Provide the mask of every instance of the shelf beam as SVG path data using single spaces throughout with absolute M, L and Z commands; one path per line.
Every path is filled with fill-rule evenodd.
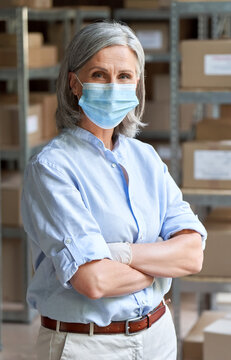
M 182 2 L 175 2 L 177 10 L 178 16 L 182 17 L 189 16 L 193 16 L 191 15 L 197 16 L 201 14 L 206 14 L 213 15 L 222 14 L 226 15 L 226 13 L 231 13 L 231 3 L 229 2 L 218 2 L 188 2 L 188 1 L 184 3 Z
M 183 104 L 184 103 L 199 103 L 212 104 L 210 103 L 217 104 L 230 104 L 231 102 L 231 87 L 230 90 L 214 90 L 209 91 L 197 90 L 197 89 L 193 91 L 181 90 L 178 93 L 178 99 L 179 103 Z
M 198 206 L 221 207 L 231 207 L 231 190 L 226 190 L 194 189 L 189 189 L 183 188 L 182 191 L 184 199 L 185 200 L 191 204 L 198 205 Z
M 198 290 L 202 293 L 208 294 L 207 293 L 227 292 L 231 292 L 231 278 L 221 278 L 193 276 L 188 276 L 190 277 L 182 278 L 180 280 L 180 289 L 184 292 L 197 292 Z
M 57 79 L 59 72 L 60 65 L 58 63 L 57 65 L 52 67 L 36 68 L 29 69 L 29 79 Z M 18 71 L 17 68 L 0 68 L 0 80 L 16 80 L 18 75 Z
M 169 10 L 146 9 L 145 9 L 118 9 L 114 11 L 113 16 L 114 14 L 114 19 L 121 20 L 139 21 L 143 21 L 164 20 L 169 20 L 170 18 L 170 14 Z
M 148 63 L 159 62 L 163 63 L 161 62 L 167 62 L 167 64 L 170 60 L 170 53 L 145 53 L 145 62 Z

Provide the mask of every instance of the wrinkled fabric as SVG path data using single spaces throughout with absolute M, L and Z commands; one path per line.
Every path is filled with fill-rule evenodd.
M 183 201 L 181 192 L 171 177 L 166 166 L 159 157 L 153 147 L 140 141 L 119 135 L 112 151 L 104 147 L 103 142 L 86 130 L 78 127 L 64 131 L 50 142 L 41 152 L 30 160 L 25 172 L 22 200 L 22 214 L 24 226 L 31 244 L 32 256 L 35 273 L 28 290 L 27 297 L 28 303 L 43 315 L 61 321 L 86 323 L 93 322 L 100 326 L 106 326 L 112 321 L 124 320 L 146 314 L 159 304 L 171 286 L 171 278 L 156 278 L 152 286 L 128 295 L 94 300 L 80 294 L 72 288 L 69 281 L 81 265 L 91 261 L 111 257 L 107 243 L 117 242 L 150 243 L 158 241 L 160 236 L 165 242 L 175 233 L 183 229 L 193 229 L 201 234 L 203 243 L 206 237 L 206 231 L 187 203 Z
M 155 323 L 149 329 L 141 331 L 135 335 L 127 336 L 123 334 L 109 335 L 93 335 L 58 332 L 42 327 L 40 329 L 37 344 L 37 360 L 42 360 L 46 359 L 53 360 L 103 360 L 107 359 L 114 360 L 119 360 L 123 359 L 130 360 L 176 360 L 176 337 L 173 323 L 169 309 L 166 307 L 166 313 Z

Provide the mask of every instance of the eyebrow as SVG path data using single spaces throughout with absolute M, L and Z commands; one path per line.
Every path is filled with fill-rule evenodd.
M 89 71 L 94 70 L 101 70 L 107 72 L 109 71 L 105 68 L 98 66 L 94 66 L 88 69 Z M 134 74 L 135 73 L 131 70 L 125 69 L 118 71 L 121 73 L 125 72 L 126 73 L 130 73 Z

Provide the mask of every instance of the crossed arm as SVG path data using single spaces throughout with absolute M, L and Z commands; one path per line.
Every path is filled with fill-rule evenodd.
M 70 281 L 74 289 L 84 295 L 93 299 L 97 299 L 104 297 L 121 296 L 141 290 L 151 285 L 155 277 L 176 277 L 183 276 L 199 272 L 202 266 L 203 258 L 201 235 L 193 230 L 183 230 L 172 237 L 169 241 L 147 244 L 131 244 L 132 254 L 132 261 L 130 265 L 126 265 L 118 262 L 107 259 L 93 261 L 80 266 Z

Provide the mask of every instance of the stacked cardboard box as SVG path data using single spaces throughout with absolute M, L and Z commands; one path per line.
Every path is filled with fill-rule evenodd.
M 207 221 L 204 224 L 208 232 L 208 238 L 206 243 L 206 247 L 204 253 L 204 258 L 203 267 L 201 271 L 197 276 L 215 277 L 219 277 L 223 278 L 227 277 L 230 278 L 231 276 L 230 256 L 231 250 L 231 224 L 228 222 L 212 222 Z M 219 247 L 219 255 L 217 251 Z
M 22 174 L 18 172 L 2 171 L 1 188 L 1 207 L 2 225 L 7 226 L 12 226 L 14 227 L 22 225 L 22 221 L 20 211 L 20 202 L 22 187 Z
M 197 141 L 187 142 L 183 144 L 183 187 L 188 188 L 218 189 L 231 189 L 231 141 L 219 141 L 215 142 L 203 141 Z
M 204 337 L 203 356 L 203 360 L 216 360 L 220 359 L 225 360 L 230 360 L 231 356 L 231 319 L 227 317 L 216 321 L 208 326 L 204 330 Z
M 226 118 L 222 118 L 218 119 L 204 119 L 196 124 L 196 139 L 200 141 L 201 140 L 214 141 L 227 140 L 231 140 L 231 123 L 230 119 Z
M 148 131 L 170 131 L 170 79 L 169 75 L 165 74 L 155 75 L 153 81 L 153 89 L 152 93 L 154 94 L 154 100 L 146 101 L 144 117 L 143 121 L 149 124 L 145 129 Z M 195 112 L 196 108 L 194 104 L 182 104 L 180 107 L 180 131 L 190 131 L 195 118 Z
M 0 8 L 19 7 L 23 7 L 23 6 L 31 8 L 48 8 L 52 7 L 53 1 L 54 0 L 1 0 L 0 3 Z
M 168 23 L 161 22 L 161 23 L 156 22 L 154 23 L 149 23 L 145 22 L 147 23 L 129 23 L 130 27 L 134 30 L 143 47 L 144 51 L 150 53 L 150 52 L 154 53 L 158 52 L 163 53 L 167 52 L 169 48 L 169 28 Z
M 145 9 L 154 9 L 158 8 L 159 4 L 159 1 L 157 0 L 124 0 L 124 7 L 127 8 Z
M 220 1 L 223 2 L 221 1 L 227 2 L 231 1 L 229 0 L 178 0 L 178 2 L 216 2 Z
M 28 47 L 29 51 L 28 56 L 28 68 L 36 68 L 52 66 L 56 65 L 58 61 L 57 51 L 57 47 L 53 45 L 44 45 L 43 40 L 42 34 L 38 33 L 29 33 L 28 40 Z M 0 33 L 0 67 L 17 67 L 17 61 L 16 34 Z
M 211 324 L 217 320 L 222 318 L 225 316 L 225 312 L 210 311 L 204 311 L 198 320 L 192 328 L 188 333 L 184 339 L 183 344 L 183 360 L 203 360 L 203 352 L 204 334 L 204 330 L 207 326 Z M 217 360 L 220 358 L 218 356 Z
M 2 292 L 3 302 L 20 302 L 24 301 L 24 295 L 22 290 L 23 278 L 23 244 L 22 239 L 14 238 L 3 238 L 2 241 Z
M 20 145 L 19 132 L 19 106 L 16 104 L 10 104 L 6 105 L 0 105 L 0 147 L 3 148 L 15 147 Z M 42 105 L 38 103 L 29 106 L 27 120 L 27 128 L 28 142 L 30 146 L 38 145 L 42 140 Z
M 169 8 L 171 5 L 172 0 L 158 0 L 159 6 L 161 7 L 165 7 Z
M 181 64 L 182 76 L 182 87 L 187 88 L 231 88 L 231 39 L 219 40 L 187 40 L 182 42 L 181 45 L 182 60 Z
M 22 284 L 23 278 L 22 274 L 23 270 L 23 244 L 22 239 L 10 238 L 2 238 L 2 260 L 3 298 L 4 302 L 23 302 Z M 22 221 L 20 211 L 20 204 L 22 185 L 22 174 L 14 171 L 2 171 L 1 186 L 1 209 L 2 225 L 8 227 L 18 227 L 22 226 Z
M 221 114 L 221 118 L 226 118 L 230 120 L 231 120 L 231 105 L 225 104 L 226 105 L 221 105 L 220 108 Z
M 57 135 L 57 131 L 55 117 L 57 106 L 57 99 L 56 94 L 53 94 L 45 92 L 31 92 L 30 95 L 30 100 L 31 104 L 37 103 L 41 103 L 42 107 L 42 139 L 45 140 L 49 139 Z
M 171 3 L 171 0 L 124 0 L 124 7 L 126 8 L 151 9 L 155 9 L 159 7 L 170 7 Z
M 22 302 L 23 300 L 22 286 L 21 286 L 23 279 L 23 240 L 19 238 L 2 238 L 2 273 L 3 285 L 2 283 L 3 299 L 4 302 Z M 22 185 L 22 174 L 14 171 L 2 171 L 1 186 L 1 209 L 2 225 L 8 227 L 18 227 L 22 226 L 22 221 L 20 211 L 20 204 Z
M 12 47 L 16 47 L 17 45 L 17 39 L 15 34 L 5 33 L 0 33 L 0 48 Z M 43 34 L 38 32 L 33 32 L 35 33 L 29 33 L 28 36 L 28 44 L 30 48 L 39 47 L 41 47 L 42 46 L 44 41 L 43 36 Z
M 208 238 L 206 243 L 206 247 L 204 253 L 204 259 L 202 271 L 196 276 L 217 277 L 231 277 L 230 257 L 231 249 L 231 208 L 214 208 L 208 215 L 204 222 L 204 224 L 208 232 Z M 219 246 L 219 256 L 217 250 Z
M 29 108 L 29 113 L 27 119 L 27 129 L 29 146 L 33 146 L 37 145 L 43 141 L 54 137 L 57 133 L 55 119 L 55 114 L 57 106 L 57 99 L 55 94 L 44 92 L 32 92 L 29 96 L 30 103 Z M 19 109 L 17 96 L 13 94 L 2 94 L 0 100 L 0 147 L 3 148 L 11 146 L 19 146 Z
M 206 219 L 209 223 L 214 222 L 230 223 L 231 225 L 231 208 L 227 207 L 227 208 L 218 207 L 220 208 L 213 208 L 208 215 Z

